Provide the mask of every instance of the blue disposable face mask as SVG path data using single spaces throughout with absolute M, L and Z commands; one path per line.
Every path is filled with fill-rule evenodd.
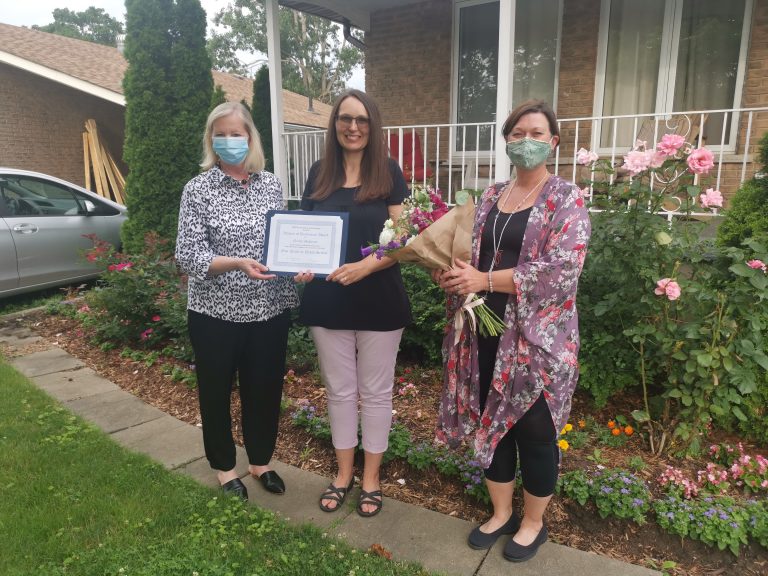
M 506 151 L 509 158 L 513 165 L 526 169 L 531 169 L 540 165 L 545 162 L 552 150 L 550 145 L 551 139 L 548 141 L 535 140 L 530 137 L 506 143 Z
M 243 162 L 249 152 L 248 141 L 247 137 L 212 137 L 212 146 L 213 150 L 223 162 L 233 165 L 238 165 Z

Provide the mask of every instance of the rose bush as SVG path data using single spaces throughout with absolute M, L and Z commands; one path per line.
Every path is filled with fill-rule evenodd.
M 739 430 L 756 440 L 768 441 L 765 420 L 768 391 L 766 340 L 768 328 L 768 278 L 759 263 L 768 258 L 765 238 L 753 237 L 739 247 L 724 248 L 705 236 L 707 223 L 690 215 L 694 212 L 716 214 L 723 203 L 722 194 L 705 183 L 714 158 L 708 149 L 691 147 L 675 135 L 665 135 L 654 149 L 639 141 L 625 157 L 622 167 L 582 153 L 594 176 L 587 184 L 593 210 L 593 234 L 579 292 L 582 345 L 582 383 L 600 404 L 621 390 L 638 390 L 644 399 L 633 413 L 653 452 L 668 450 L 697 452 L 711 426 Z

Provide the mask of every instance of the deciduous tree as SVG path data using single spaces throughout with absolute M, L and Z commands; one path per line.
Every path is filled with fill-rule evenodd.
M 77 12 L 64 8 L 53 9 L 54 22 L 43 26 L 32 25 L 33 29 L 111 46 L 116 46 L 116 36 L 124 32 L 123 22 L 107 14 L 104 9 L 92 6 L 83 11 Z
M 280 7 L 279 11 L 283 88 L 329 103 L 344 89 L 354 67 L 362 63 L 362 53 L 345 40 L 339 25 L 324 19 L 288 8 Z M 235 50 L 266 53 L 267 49 L 266 20 L 266 8 L 261 0 L 235 0 L 215 16 L 214 22 L 227 30 L 222 33 L 214 33 L 209 43 L 209 49 L 215 66 L 219 69 L 242 72 L 244 67 L 235 56 Z

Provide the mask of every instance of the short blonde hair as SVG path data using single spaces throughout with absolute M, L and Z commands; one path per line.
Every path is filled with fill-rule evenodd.
M 213 125 L 218 119 L 234 114 L 242 120 L 249 137 L 249 151 L 246 157 L 244 167 L 248 172 L 257 172 L 263 170 L 265 166 L 265 159 L 260 137 L 250 114 L 244 105 L 238 102 L 225 102 L 215 107 L 208 116 L 203 139 L 203 158 L 200 165 L 203 170 L 208 170 L 218 163 L 219 159 L 213 149 L 212 143 Z

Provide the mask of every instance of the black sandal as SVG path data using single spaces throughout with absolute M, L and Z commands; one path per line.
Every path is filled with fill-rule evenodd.
M 322 511 L 327 512 L 335 512 L 343 505 L 348 493 L 352 488 L 354 484 L 354 476 L 348 487 L 337 487 L 332 483 L 330 483 L 319 499 L 319 506 Z M 333 507 L 323 504 L 323 500 L 330 500 L 338 503 Z
M 357 512 L 360 516 L 369 517 L 376 515 L 381 511 L 383 504 L 383 498 L 381 490 L 377 490 L 369 492 L 361 489 L 360 497 L 357 506 Z M 366 504 L 376 506 L 372 511 L 364 511 L 362 506 Z

